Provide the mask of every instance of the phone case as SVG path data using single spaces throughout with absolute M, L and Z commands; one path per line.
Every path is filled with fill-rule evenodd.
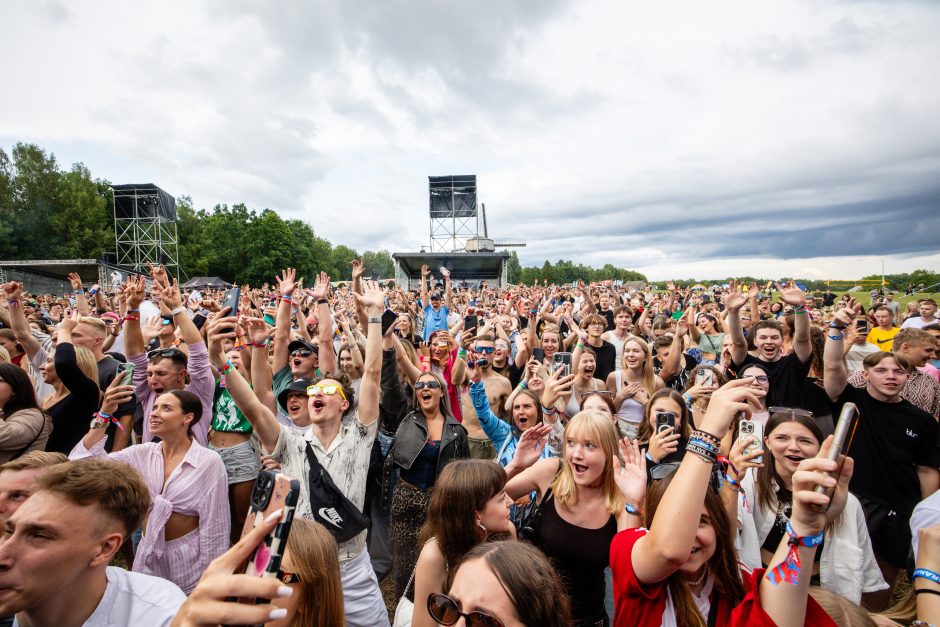
M 273 577 L 277 575 L 286 544 L 300 490 L 300 482 L 276 471 L 262 470 L 252 491 L 251 506 L 243 528 L 242 537 L 248 534 L 268 516 L 278 509 L 282 510 L 280 522 L 255 550 L 245 565 L 244 573 L 252 576 Z M 271 492 L 263 509 L 257 506 L 256 493 Z M 268 480 L 271 484 L 265 491 L 259 488 L 258 481 Z
M 119 364 L 116 370 L 116 377 L 122 377 L 121 385 L 130 385 L 133 380 L 133 375 L 135 368 L 134 363 L 127 363 L 125 364 Z
M 746 439 L 757 438 L 758 444 L 751 444 L 746 447 L 743 452 L 748 454 L 756 450 L 763 450 L 762 439 L 763 441 L 763 424 L 756 421 L 743 420 L 740 422 L 739 435 L 739 439 Z M 757 463 L 762 463 L 763 457 L 762 455 L 752 459 Z

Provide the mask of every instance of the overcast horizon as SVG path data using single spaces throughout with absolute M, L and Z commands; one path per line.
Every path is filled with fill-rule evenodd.
M 289 1 L 276 4 L 215 0 L 145 4 L 49 0 L 32 3 L 5 3 L 0 11 L 0 49 L 7 60 L 0 102 L 0 148 L 27 141 L 55 154 L 62 168 L 83 161 L 94 176 L 116 183 L 152 182 L 176 197 L 189 195 L 198 209 L 239 202 L 310 222 L 319 236 L 361 250 L 415 251 L 429 242 L 427 176 L 476 173 L 491 238 L 526 237 L 529 246 L 516 249 L 524 266 L 565 259 L 598 267 L 608 263 L 642 272 L 651 280 L 692 277 L 706 280 L 738 275 L 845 279 L 921 268 L 940 270 L 940 65 L 940 3 L 919 0 L 810 2 L 645 4 L 552 0 L 478 3 Z

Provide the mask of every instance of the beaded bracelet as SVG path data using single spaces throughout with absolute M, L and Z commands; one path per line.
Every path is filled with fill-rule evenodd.
M 719 448 L 713 444 L 707 441 L 695 437 L 689 439 L 689 444 L 693 444 L 699 447 L 708 451 L 717 458 L 719 452 Z
M 702 439 L 712 442 L 715 446 L 720 446 L 721 439 L 716 436 L 702 430 L 698 429 L 692 432 L 692 437 L 696 437 Z
M 716 456 L 714 452 L 695 444 L 690 441 L 686 447 L 686 451 L 694 454 L 705 460 L 708 464 L 713 465 L 716 460 Z
M 795 306 L 793 311 L 794 311 L 795 316 L 796 315 L 806 314 L 806 310 L 805 305 L 800 305 L 802 306 Z

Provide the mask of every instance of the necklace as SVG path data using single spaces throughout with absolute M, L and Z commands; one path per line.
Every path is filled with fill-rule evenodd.
M 694 588 L 702 585 L 704 582 L 708 574 L 708 565 L 706 564 L 701 571 L 701 575 L 694 581 L 687 581 L 689 587 Z

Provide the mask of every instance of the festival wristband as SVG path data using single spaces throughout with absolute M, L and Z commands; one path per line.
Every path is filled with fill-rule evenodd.
M 786 524 L 786 531 L 789 536 L 788 540 L 789 550 L 785 559 L 778 565 L 767 572 L 767 578 L 776 586 L 782 581 L 795 585 L 799 583 L 801 564 L 798 547 L 814 548 L 822 544 L 824 537 L 824 531 L 812 536 L 797 536 L 789 520 Z
M 913 571 L 912 578 L 913 579 L 920 577 L 928 580 L 934 583 L 940 584 L 940 574 L 925 568 L 918 568 Z
M 840 341 L 844 340 L 844 336 L 842 335 L 827 335 L 828 339 L 836 341 Z
M 628 514 L 639 516 L 640 512 L 638 508 L 628 502 L 629 503 L 625 503 L 625 510 Z

